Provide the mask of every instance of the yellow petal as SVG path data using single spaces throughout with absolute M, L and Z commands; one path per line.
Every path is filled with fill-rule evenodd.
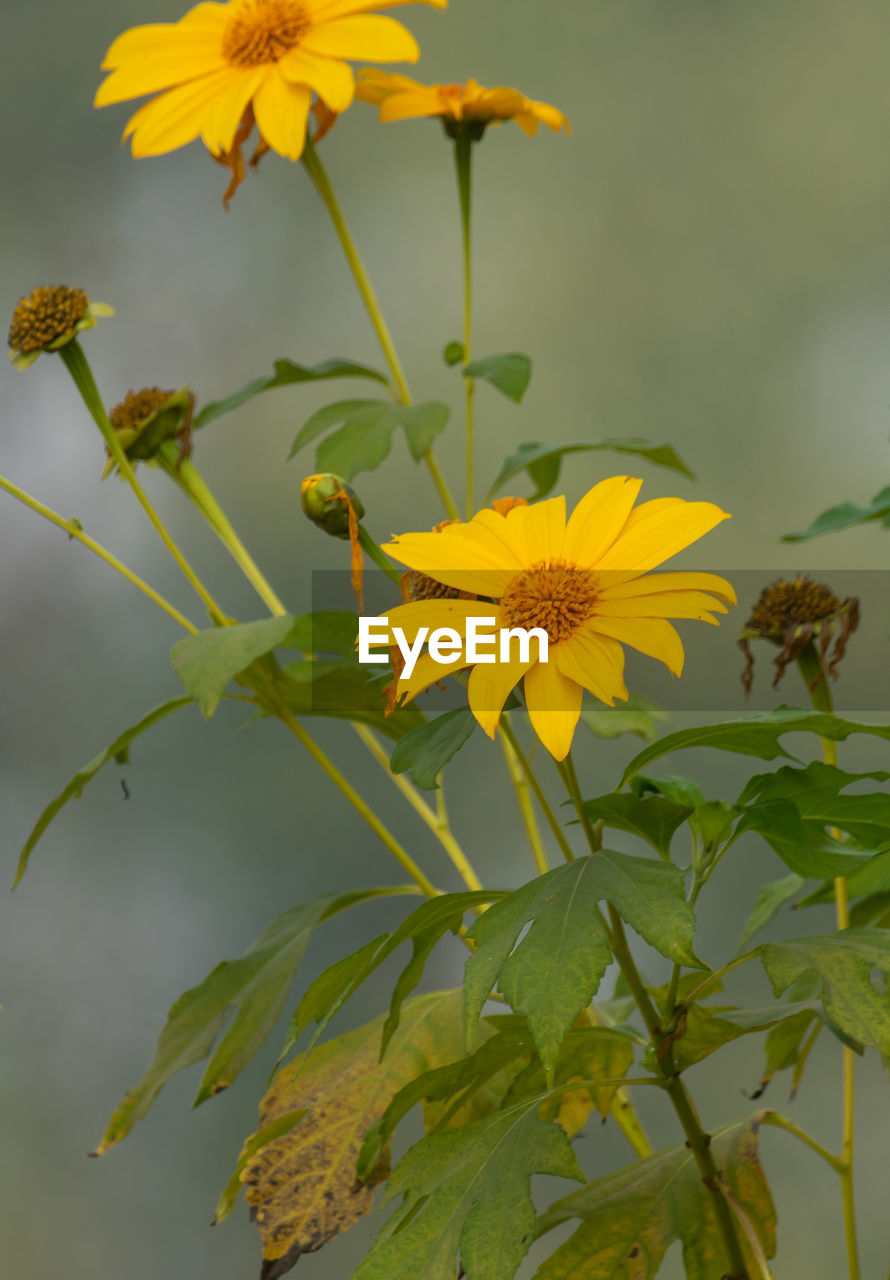
M 655 567 L 700 538 L 730 516 L 714 504 L 703 502 L 687 502 L 680 499 L 656 499 L 635 509 L 628 519 L 623 531 L 597 566 L 605 569 L 645 571 Z
M 417 0 L 306 0 L 306 6 L 314 22 L 328 21 L 335 18 L 373 12 L 415 2 Z M 434 7 L 443 9 L 447 7 L 448 0 L 418 0 Z
M 296 161 L 301 156 L 305 143 L 307 121 L 311 100 L 311 91 L 304 85 L 288 83 L 275 66 L 267 70 L 266 77 L 254 97 L 254 111 L 259 131 L 271 148 L 284 157 Z
M 622 598 L 602 598 L 597 601 L 596 608 L 597 617 L 650 617 L 681 618 L 712 622 L 716 621 L 709 611 L 727 613 L 727 606 L 719 599 L 701 592 L 687 591 L 675 591 L 660 593 L 650 593 L 636 597 Z
M 629 579 L 624 574 L 614 574 L 604 573 L 599 578 L 599 585 L 602 598 L 615 599 L 678 591 L 705 591 L 717 596 L 731 605 L 737 604 L 737 597 L 733 586 L 725 579 L 715 574 L 692 571 L 677 571 L 649 574 L 642 576 L 637 575 Z
M 480 663 L 473 667 L 468 684 L 468 699 L 470 708 L 477 721 L 490 738 L 494 737 L 507 696 L 515 686 L 537 660 L 537 656 L 526 662 L 515 660 L 505 663 L 498 662 L 486 664 Z
M 562 675 L 582 686 L 607 705 L 613 705 L 616 698 L 624 700 L 629 696 L 623 678 L 624 654 L 619 642 L 604 636 L 597 635 L 585 628 L 577 631 L 570 637 L 554 646 L 550 652 L 550 660 L 555 662 Z
M 504 535 L 516 549 L 516 553 L 523 564 L 527 566 L 543 560 L 557 560 L 563 558 L 566 531 L 565 510 L 565 498 L 561 496 L 528 506 L 515 506 L 504 518 L 492 513 L 496 519 L 500 519 Z
M 218 94 L 207 113 L 202 131 L 202 139 L 212 154 L 217 155 L 231 150 L 235 135 L 246 108 L 256 90 L 264 79 L 267 70 L 263 67 L 239 70 L 232 69 L 231 80 Z
M 394 559 L 453 588 L 495 598 L 500 597 L 521 569 L 520 561 L 481 524 L 474 522 L 468 525 L 452 525 L 438 533 L 410 533 L 396 537 L 392 542 L 383 545 L 383 550 Z
M 685 656 L 681 639 L 671 623 L 661 618 L 597 618 L 584 625 L 596 634 L 610 637 L 664 663 L 675 676 L 681 676 Z
M 398 21 L 382 16 L 370 14 L 362 16 L 347 16 L 329 21 L 325 19 L 308 31 L 301 41 L 302 45 L 308 52 L 334 57 L 389 62 L 416 62 L 419 57 L 419 48 L 412 34 Z
M 400 679 L 398 685 L 398 698 L 409 701 L 429 688 L 436 685 L 446 677 L 462 669 L 467 664 L 462 656 L 446 664 L 437 662 L 426 652 L 419 657 L 410 678 Z
M 533 728 L 544 745 L 558 762 L 563 760 L 570 750 L 573 736 L 580 714 L 583 693 L 581 685 L 563 675 L 554 662 L 539 663 L 529 670 L 525 677 L 524 688 L 528 710 Z
M 221 49 L 221 35 L 229 19 L 228 5 L 215 3 L 203 3 L 196 6 L 175 23 L 146 24 L 129 29 L 116 38 L 109 48 L 101 65 L 103 70 L 111 70 L 142 59 L 151 59 L 169 54 L 191 52 L 197 55 L 209 48 Z
M 499 626 L 499 612 L 495 606 L 474 600 L 448 599 L 432 599 L 425 601 L 415 601 L 395 606 L 384 615 L 387 619 L 390 632 L 396 627 L 401 628 L 408 643 L 412 643 L 421 627 L 427 627 L 431 630 L 448 626 L 464 635 L 467 617 L 490 617 L 495 619 L 495 626 Z M 379 622 L 381 631 L 384 625 L 381 617 Z
M 124 131 L 124 139 L 132 136 L 132 153 L 136 158 L 167 153 L 187 144 L 199 136 L 218 97 L 225 94 L 235 80 L 240 79 L 240 73 L 230 69 L 222 71 L 167 91 L 141 107 L 129 120 Z
M 576 506 L 568 522 L 565 541 L 565 557 L 570 562 L 585 566 L 594 566 L 615 541 L 626 524 L 642 484 L 641 480 L 632 477 L 614 476 L 595 485 Z
M 451 114 L 436 92 L 422 89 L 417 91 L 392 93 L 380 105 L 380 121 L 389 122 L 407 119 L 432 117 Z
M 396 73 L 384 71 L 377 68 L 365 67 L 357 71 L 357 83 L 356 94 L 360 99 L 373 105 L 379 105 L 390 95 L 410 90 L 424 89 L 425 87 L 412 78 Z
M 290 51 L 277 64 L 286 81 L 307 85 L 317 93 L 332 111 L 343 112 L 350 106 L 354 98 L 355 86 L 354 74 L 350 65 L 343 61 L 314 54 L 302 47 Z

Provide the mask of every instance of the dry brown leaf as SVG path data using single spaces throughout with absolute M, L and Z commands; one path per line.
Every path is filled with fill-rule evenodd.
M 262 1280 L 276 1280 L 293 1266 L 301 1254 L 317 1250 L 370 1211 L 374 1187 L 356 1182 L 357 1159 L 367 1130 L 382 1114 L 400 1088 L 427 1070 L 452 1062 L 463 1055 L 462 994 L 459 990 L 427 994 L 406 1002 L 383 1062 L 378 1061 L 384 1017 L 312 1050 L 280 1071 L 260 1104 L 261 1128 L 290 1112 L 308 1107 L 307 1116 L 283 1136 L 263 1146 L 246 1165 L 240 1176 L 263 1240 Z M 376 1170 L 376 1183 L 388 1175 L 385 1162 Z

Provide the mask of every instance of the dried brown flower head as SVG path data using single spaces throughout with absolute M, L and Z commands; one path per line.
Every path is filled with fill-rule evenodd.
M 859 621 L 859 601 L 852 596 L 842 601 L 827 585 L 816 582 L 802 574 L 790 580 L 777 579 L 763 590 L 737 642 L 747 660 L 741 679 L 747 695 L 751 693 L 755 658 L 748 643 L 752 639 L 763 638 L 780 647 L 781 651 L 775 660 L 777 670 L 771 686 L 778 686 L 787 667 L 811 641 L 816 642 L 820 667 L 824 673 L 836 680 L 838 663 L 843 659 L 849 637 L 857 628 Z

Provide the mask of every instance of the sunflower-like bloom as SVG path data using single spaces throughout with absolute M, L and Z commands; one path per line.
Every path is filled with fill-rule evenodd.
M 505 86 L 488 89 L 471 79 L 464 84 L 439 84 L 425 85 L 403 75 L 364 67 L 359 73 L 356 96 L 363 101 L 380 107 L 380 119 L 384 122 L 422 117 L 441 117 L 445 123 L 463 122 L 476 123 L 483 129 L 487 124 L 513 120 L 531 137 L 537 132 L 539 123 L 544 123 L 556 132 L 563 128 L 571 134 L 571 126 L 565 115 L 554 106 L 528 98 L 517 90 Z
M 179 22 L 140 26 L 124 32 L 110 47 L 101 67 L 110 72 L 96 94 L 95 105 L 99 107 L 151 94 L 159 94 L 130 117 L 123 138 L 131 137 L 134 157 L 166 154 L 200 137 L 216 158 L 230 154 L 237 142 L 244 142 L 255 120 L 265 146 L 294 161 L 304 149 L 308 114 L 314 92 L 331 112 L 343 112 L 354 99 L 354 73 L 348 61 L 415 62 L 420 55 L 415 39 L 401 23 L 371 11 L 413 2 L 409 0 L 229 0 L 228 4 L 210 1 L 194 6 Z M 438 8 L 445 8 L 448 0 L 421 0 Z
M 506 697 L 521 679 L 531 722 L 540 739 L 557 760 L 564 759 L 570 748 L 585 689 L 608 705 L 628 696 L 623 677 L 624 644 L 662 661 L 675 676 L 682 672 L 684 653 L 680 637 L 668 618 L 714 622 L 736 599 L 732 586 L 720 576 L 699 572 L 648 573 L 729 517 L 716 505 L 665 497 L 634 506 L 642 481 L 618 475 L 594 486 L 567 519 L 563 496 L 500 513 L 487 508 L 465 523 L 453 522 L 439 532 L 403 534 L 382 548 L 394 559 L 444 585 L 486 599 L 434 598 L 397 605 L 387 613 L 389 629 L 399 627 L 410 645 L 422 629 L 452 628 L 465 643 L 468 617 L 493 617 L 495 628 L 542 628 L 548 635 L 548 661 L 539 661 L 540 648 L 532 642 L 525 656 L 511 647 L 509 661 L 490 661 L 472 666 L 468 684 L 469 707 L 486 733 L 493 738 Z M 398 695 L 408 700 L 444 676 L 469 665 L 463 649 L 448 665 L 426 652 L 419 657 L 410 678 L 399 680 Z

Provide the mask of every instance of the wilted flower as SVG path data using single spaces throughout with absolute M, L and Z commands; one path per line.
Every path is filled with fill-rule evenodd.
M 177 439 L 180 447 L 180 459 L 191 456 L 191 429 L 195 398 L 193 393 L 187 388 L 175 391 L 152 387 L 129 392 L 123 400 L 110 410 L 109 419 L 129 460 L 134 461 L 151 461 L 165 441 Z M 108 462 L 105 473 L 112 471 L 114 463 Z
M 776 671 L 772 686 L 778 686 L 788 665 L 795 660 L 811 641 L 818 641 L 818 658 L 823 672 L 836 679 L 838 663 L 843 659 L 849 637 L 859 626 L 859 600 L 853 596 L 841 601 L 827 585 L 818 583 L 803 574 L 791 580 L 777 579 L 763 590 L 737 642 L 747 659 L 742 679 L 746 694 L 750 694 L 753 683 L 754 657 L 749 644 L 750 639 L 764 638 L 780 647 L 781 651 L 775 659 Z
M 27 297 L 20 300 L 13 313 L 8 335 L 9 358 L 16 368 L 25 369 L 35 362 L 43 352 L 57 351 L 73 339 L 80 332 L 94 326 L 97 318 L 113 315 L 114 309 L 105 303 L 92 303 L 84 289 L 60 286 L 38 287 Z

